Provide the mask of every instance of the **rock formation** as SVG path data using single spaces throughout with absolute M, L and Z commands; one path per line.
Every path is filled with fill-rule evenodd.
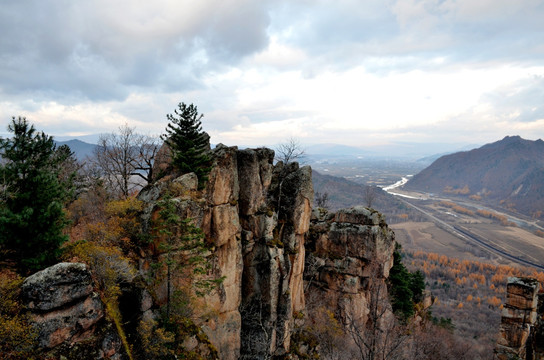
M 359 206 L 329 214 L 321 209 L 315 209 L 312 214 L 312 222 L 306 246 L 306 266 L 304 275 L 305 279 L 306 293 L 309 302 L 306 311 L 310 317 L 320 308 L 324 308 L 333 313 L 340 322 L 344 334 L 360 332 L 373 326 L 378 331 L 385 331 L 385 325 L 393 316 L 390 304 L 386 282 L 390 270 L 393 265 L 393 255 L 395 248 L 394 232 L 388 228 L 383 216 L 375 210 Z M 348 335 L 344 343 L 349 343 Z
M 539 295 L 540 284 L 537 280 L 528 278 L 520 278 L 512 277 L 508 278 L 506 303 L 503 307 L 499 335 L 495 351 L 496 358 L 500 360 L 515 359 L 540 359 L 544 358 L 542 339 L 542 312 L 539 312 L 539 302 L 541 310 L 543 297 Z
M 282 354 L 288 352 L 292 323 L 292 313 L 304 309 L 303 285 L 304 252 L 304 236 L 309 227 L 313 193 L 310 167 L 299 168 L 297 163 L 273 165 L 274 151 L 265 148 L 240 150 L 220 144 L 212 151 L 214 162 L 204 193 L 197 191 L 196 180 L 188 174 L 172 180 L 167 178 L 142 192 L 139 197 L 149 203 L 148 218 L 152 218 L 156 203 L 167 191 L 175 193 L 175 198 L 181 205 L 184 217 L 189 217 L 203 230 L 208 243 L 213 244 L 214 251 L 209 257 L 214 263 L 214 276 L 224 278 L 219 290 L 203 298 L 206 308 L 218 315 L 201 325 L 223 359 L 260 358 L 265 354 Z M 158 287 L 155 292 L 160 303 L 165 301 L 165 293 Z
M 147 204 L 142 216 L 148 232 L 153 232 L 153 223 L 157 220 L 160 200 L 167 195 L 174 201 L 180 218 L 188 218 L 203 231 L 209 250 L 206 256 L 213 266 L 208 276 L 224 279 L 218 289 L 198 299 L 199 305 L 194 311 L 196 325 L 222 359 L 261 359 L 286 355 L 291 351 L 292 336 L 297 330 L 297 319 L 302 314 L 311 319 L 316 297 L 340 319 L 344 327 L 354 322 L 365 324 L 371 319 L 369 305 L 373 301 L 383 302 L 388 313 L 384 317 L 392 316 L 385 283 L 393 261 L 394 235 L 378 212 L 362 207 L 342 210 L 332 215 L 312 209 L 313 191 L 310 167 L 300 167 L 297 163 L 273 164 L 274 152 L 266 148 L 240 150 L 219 144 L 212 152 L 213 166 L 204 190 L 198 190 L 198 180 L 194 174 L 168 175 L 142 191 L 138 197 Z M 47 348 L 62 344 L 73 344 L 88 338 L 89 331 L 104 323 L 103 306 L 93 291 L 88 273 L 83 264 L 60 264 L 26 280 L 25 296 L 39 326 L 41 345 Z M 193 279 L 185 273 L 175 273 L 147 285 L 147 289 L 131 284 L 120 297 L 120 311 L 131 312 L 128 327 L 134 328 L 141 319 L 158 319 L 158 309 L 167 303 L 169 287 L 186 290 Z M 152 277 L 155 265 L 170 256 L 183 256 L 183 251 L 174 245 L 168 254 L 161 245 L 162 237 L 153 235 L 153 242 L 141 251 L 139 262 L 140 280 Z M 187 338 L 185 348 L 196 349 L 203 337 L 198 335 Z
M 321 212 L 317 209 L 313 211 L 311 232 L 307 246 L 307 267 L 305 271 L 305 277 L 307 281 L 308 293 L 321 293 L 318 297 L 327 300 L 330 309 L 337 309 L 338 313 L 348 315 L 354 318 L 361 319 L 366 317 L 371 296 L 369 290 L 371 286 L 375 289 L 378 284 L 384 285 L 393 264 L 393 254 L 395 247 L 394 233 L 388 227 L 383 216 L 377 211 L 360 206 L 348 209 L 342 209 L 335 213 L 331 214 Z M 384 287 L 381 300 L 387 299 L 387 291 Z
M 90 273 L 85 264 L 77 263 L 60 263 L 42 271 L 35 273 L 24 281 L 22 288 L 22 297 L 31 314 L 31 319 L 38 331 L 38 344 L 47 351 L 55 348 L 56 352 L 72 358 L 97 358 L 120 359 L 119 351 L 121 343 L 115 332 L 108 331 L 105 325 L 103 305 L 98 295 L 94 291 Z M 78 355 L 68 356 L 72 353 Z

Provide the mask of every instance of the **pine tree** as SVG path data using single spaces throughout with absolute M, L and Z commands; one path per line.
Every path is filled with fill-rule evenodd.
M 425 279 L 423 273 L 419 270 L 413 273 L 408 271 L 402 262 L 401 248 L 400 244 L 397 243 L 395 248 L 394 255 L 393 267 L 391 268 L 388 280 L 392 305 L 394 312 L 400 316 L 401 320 L 406 320 L 414 314 L 414 304 L 423 301 L 423 295 L 425 288 Z
M 2 159 L 0 166 L 0 246 L 17 264 L 20 270 L 25 272 L 42 268 L 55 262 L 59 253 L 60 246 L 67 240 L 67 236 L 62 233 L 67 223 L 64 210 L 64 205 L 71 192 L 72 177 L 63 173 L 63 164 L 72 154 L 64 148 L 57 149 L 52 138 L 42 132 L 36 132 L 34 126 L 28 123 L 26 118 L 14 118 L 7 129 L 14 134 L 12 138 L 0 139 L 0 155 Z
M 397 314 L 404 320 L 413 315 L 414 311 L 414 306 L 412 301 L 413 295 L 410 285 L 411 275 L 402 263 L 402 257 L 400 251 L 400 245 L 397 245 L 394 254 L 394 259 L 393 266 L 390 271 L 389 278 L 389 288 L 391 296 L 393 310 Z
M 198 114 L 197 107 L 192 104 L 187 105 L 183 103 L 179 103 L 174 115 L 168 113 L 167 118 L 170 122 L 165 130 L 168 132 L 161 137 L 171 149 L 174 168 L 184 173 L 194 172 L 197 176 L 199 181 L 199 186 L 201 189 L 207 180 L 207 176 L 210 170 L 210 159 L 207 153 L 209 146 L 209 137 L 206 133 L 202 131 L 201 122 L 202 114 Z

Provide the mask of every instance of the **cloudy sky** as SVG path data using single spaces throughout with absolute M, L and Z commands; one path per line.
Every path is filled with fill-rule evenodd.
M 310 0 L 154 0 L 87 0 L 5 0 L 0 7 L 0 121 L 3 134 L 12 116 L 26 116 L 38 129 L 55 136 L 77 136 L 114 131 L 126 122 L 142 133 L 163 134 L 168 113 L 172 113 L 179 102 L 194 103 L 204 115 L 203 127 L 217 144 L 272 145 L 294 136 L 304 143 L 334 143 L 363 146 L 393 142 L 482 143 L 496 141 L 509 134 L 535 140 L 544 136 L 544 2 L 540 0 L 341 0 L 330 1 Z

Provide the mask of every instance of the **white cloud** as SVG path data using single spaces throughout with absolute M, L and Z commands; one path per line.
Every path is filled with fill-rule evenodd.
M 178 102 L 195 103 L 204 114 L 203 125 L 215 142 L 250 145 L 274 144 L 290 136 L 300 137 L 307 142 L 371 143 L 383 139 L 414 139 L 426 141 L 456 137 L 493 140 L 513 131 L 532 137 L 537 136 L 544 114 L 541 102 L 543 80 L 544 6 L 537 0 L 507 1 L 434 0 L 370 1 L 256 1 L 245 0 L 211 1 L 115 1 L 97 0 L 92 2 L 62 2 L 44 1 L 10 2 L 0 7 L 0 117 L 7 123 L 12 115 L 24 115 L 51 134 L 81 134 L 113 131 L 125 122 L 143 132 L 158 134 L 164 131 L 166 113 L 172 113 Z

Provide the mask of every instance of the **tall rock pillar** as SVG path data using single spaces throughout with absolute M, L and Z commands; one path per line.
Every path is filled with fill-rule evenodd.
M 536 279 L 512 277 L 508 278 L 506 303 L 503 308 L 502 313 L 499 337 L 495 351 L 495 358 L 499 360 L 506 360 L 514 358 L 521 359 L 527 359 L 527 345 L 537 319 L 538 294 L 540 285 Z

